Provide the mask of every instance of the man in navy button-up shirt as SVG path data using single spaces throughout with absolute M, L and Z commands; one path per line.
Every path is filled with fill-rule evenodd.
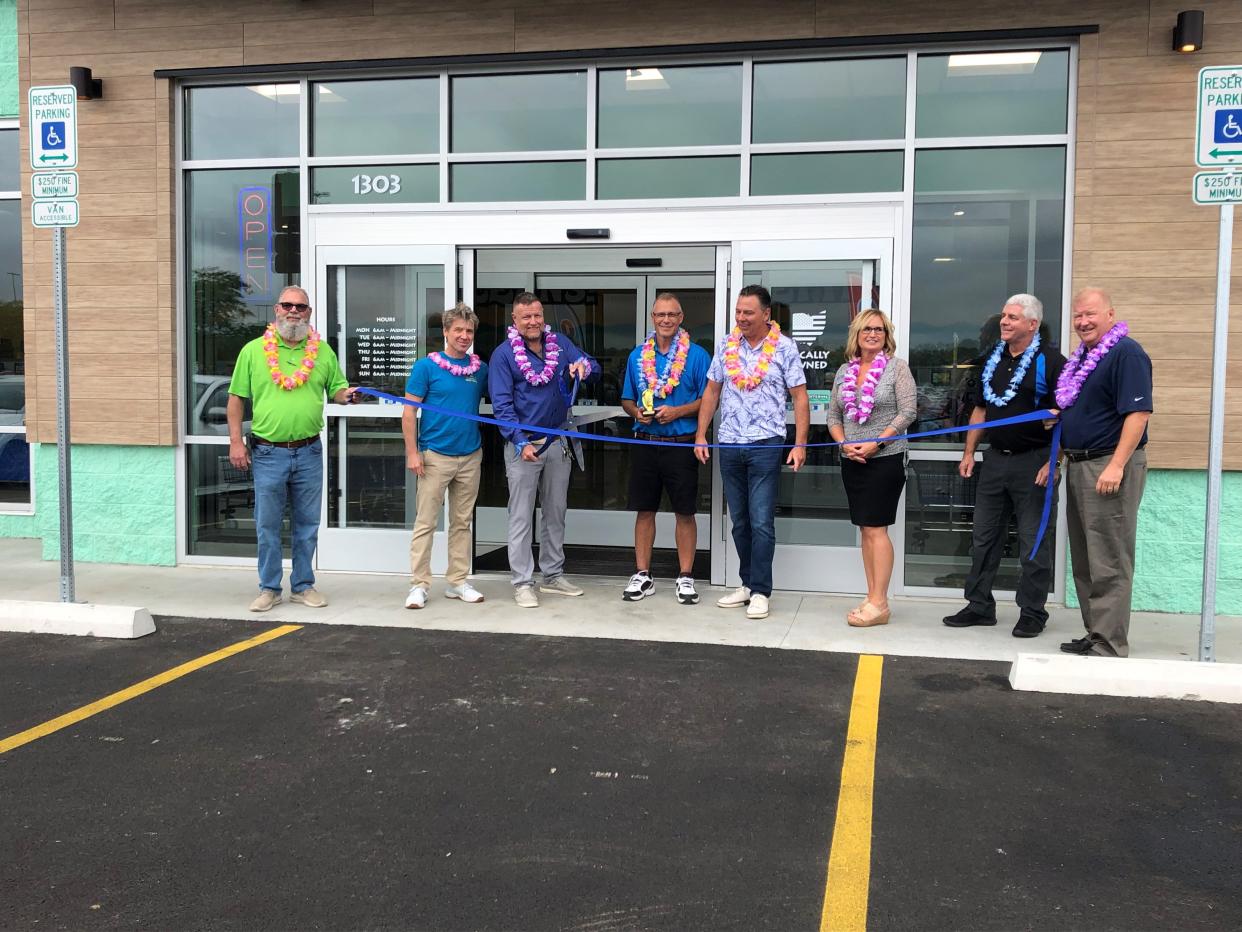
M 509 493 L 508 514 L 508 554 L 517 605 L 537 608 L 532 547 L 534 510 L 538 494 L 542 511 L 540 550 L 541 592 L 577 596 L 584 592 L 563 576 L 564 553 L 563 548 L 568 485 L 572 467 L 570 448 L 564 438 L 532 433 L 515 426 L 500 428 L 507 442 L 504 454 Z M 526 291 L 515 298 L 509 338 L 494 350 L 490 361 L 488 383 L 496 419 L 541 427 L 562 428 L 567 425 L 573 380 L 593 381 L 599 377 L 600 366 L 566 337 L 546 329 L 542 304 L 537 296 Z

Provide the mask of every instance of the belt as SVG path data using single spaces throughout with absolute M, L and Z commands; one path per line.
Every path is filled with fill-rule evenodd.
M 257 436 L 253 436 L 254 443 L 258 445 L 264 445 L 289 449 L 297 449 L 311 444 L 320 439 L 319 435 L 315 435 L 304 439 L 289 441 L 271 441 Z
M 1084 449 L 1078 450 L 1066 449 L 1063 451 L 1069 461 L 1076 462 L 1092 460 L 1112 455 L 1115 451 L 1115 447 L 1105 449 Z
M 634 431 L 633 436 L 638 439 L 674 442 L 679 443 L 692 442 L 695 438 L 696 434 L 686 434 L 673 436 L 665 435 L 660 435 L 639 431 Z
M 1031 447 L 1020 449 L 1004 449 L 993 446 L 989 448 L 990 452 L 994 452 L 1006 456 L 1020 455 L 1036 451 L 1047 451 L 1050 445 L 1045 445 L 1041 447 Z

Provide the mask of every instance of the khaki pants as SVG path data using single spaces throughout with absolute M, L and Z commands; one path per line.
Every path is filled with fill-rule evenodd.
M 471 521 L 480 484 L 482 448 L 464 456 L 448 456 L 429 450 L 423 451 L 424 476 L 417 481 L 416 514 L 410 547 L 411 567 L 411 585 L 429 589 L 431 581 L 431 552 L 434 533 L 447 489 L 449 505 L 448 535 L 448 567 L 445 576 L 448 585 L 457 586 L 466 581 L 471 564 Z
M 1128 630 L 1130 619 L 1136 544 L 1137 520 L 1147 472 L 1145 450 L 1135 450 L 1126 466 L 1118 493 L 1102 496 L 1094 490 L 1096 482 L 1109 461 L 1108 457 L 1066 464 L 1067 526 L 1076 590 L 1087 635 L 1092 641 L 1094 654 L 1128 657 Z

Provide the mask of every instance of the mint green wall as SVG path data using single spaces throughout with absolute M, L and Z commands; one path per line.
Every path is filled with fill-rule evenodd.
M 159 447 L 77 445 L 72 449 L 74 557 L 79 561 L 173 566 L 176 561 L 175 515 L 175 448 Z M 59 517 L 58 460 L 55 445 L 38 445 L 35 467 L 36 497 L 35 536 L 43 538 L 43 559 L 59 559 Z
M 16 0 L 0 0 L 0 117 L 16 118 L 19 112 L 18 55 L 16 9 Z
M 1206 511 L 1206 471 L 1150 470 L 1141 506 L 1136 552 L 1135 584 L 1132 605 L 1134 610 L 1199 614 L 1201 610 L 1204 527 Z M 1242 615 L 1242 472 L 1227 472 L 1223 474 L 1216 598 L 1216 609 L 1219 614 Z M 1067 568 L 1066 605 L 1078 606 L 1071 573 Z

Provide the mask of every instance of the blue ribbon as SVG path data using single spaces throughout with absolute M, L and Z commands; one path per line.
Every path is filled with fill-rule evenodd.
M 1034 558 L 1040 547 L 1049 523 L 1054 495 L 1061 426 L 1057 412 L 1046 408 L 1035 412 L 967 425 L 860 440 L 823 442 L 802 444 L 782 444 L 779 448 L 828 448 L 857 443 L 918 439 L 1054 419 L 1056 423 L 1052 432 L 1047 482 L 1041 520 L 1030 556 Z M 437 414 L 465 419 L 485 424 L 547 435 L 636 445 L 669 446 L 669 441 L 646 440 L 613 436 L 603 436 L 499 420 L 476 414 L 469 414 L 423 402 L 418 402 L 360 386 L 356 391 L 393 403 L 398 403 Z M 694 444 L 711 449 L 745 449 L 772 448 L 769 444 L 714 444 Z

